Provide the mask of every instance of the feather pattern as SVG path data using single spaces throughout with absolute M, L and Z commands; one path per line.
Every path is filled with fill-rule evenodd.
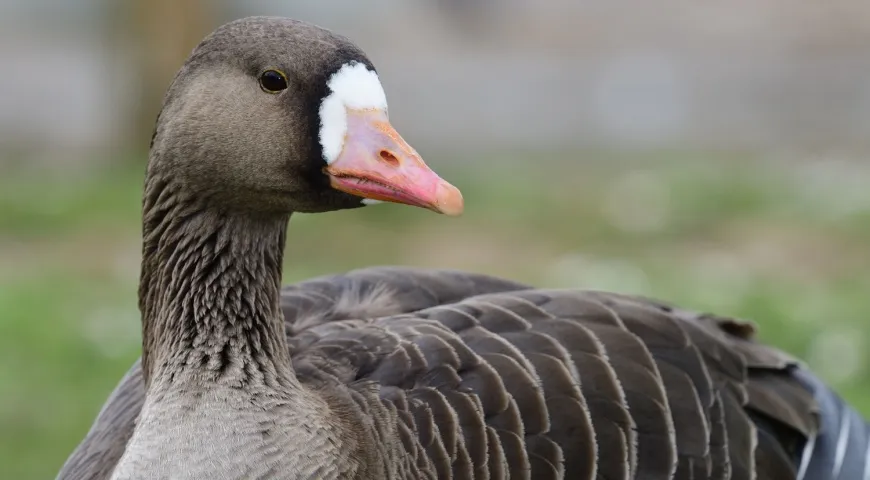
M 838 480 L 867 478 L 868 429 L 865 421 L 793 358 L 753 340 L 753 326 L 736 320 L 689 312 L 650 299 L 595 291 L 537 289 L 497 278 L 452 271 L 379 267 L 319 278 L 284 287 L 281 300 L 292 364 L 301 383 L 324 395 L 349 397 L 353 415 L 365 421 L 388 478 L 461 479 L 761 479 Z M 59 479 L 107 479 L 131 434 L 144 394 L 138 361 L 113 393 L 85 440 L 68 460 Z M 387 451 L 387 445 L 400 445 L 399 451 Z

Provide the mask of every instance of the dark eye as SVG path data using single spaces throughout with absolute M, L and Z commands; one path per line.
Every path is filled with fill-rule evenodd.
M 277 93 L 284 90 L 288 87 L 286 76 L 283 72 L 276 70 L 267 70 L 261 74 L 259 81 L 261 88 L 268 93 Z

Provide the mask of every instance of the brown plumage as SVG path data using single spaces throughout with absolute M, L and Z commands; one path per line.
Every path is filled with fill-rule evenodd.
M 787 356 L 751 340 L 751 327 L 735 320 L 695 314 L 642 298 L 594 291 L 543 290 L 492 277 L 459 272 L 380 267 L 315 279 L 282 288 L 281 300 L 291 361 L 300 381 L 325 391 L 346 389 L 359 403 L 353 415 L 370 415 L 373 401 L 400 419 L 397 433 L 410 456 L 404 466 L 411 478 L 717 478 L 795 479 L 795 461 L 807 439 L 818 432 L 817 405 L 812 394 L 791 373 L 801 367 Z M 120 454 L 119 446 L 130 436 L 144 393 L 138 363 L 121 383 L 86 440 L 67 464 L 63 478 L 104 478 Z M 759 430 L 755 417 L 772 427 Z
M 655 300 L 597 291 L 539 289 L 507 280 L 463 272 L 385 267 L 364 269 L 279 288 L 285 232 L 290 213 L 357 207 L 360 198 L 331 188 L 326 173 L 335 163 L 315 140 L 326 78 L 348 61 L 371 64 L 350 41 L 311 26 L 283 19 L 253 18 L 228 24 L 200 46 L 175 80 L 158 123 L 145 186 L 143 261 L 140 302 L 143 317 L 143 356 L 116 388 L 86 437 L 63 466 L 59 479 L 488 479 L 681 479 L 840 480 L 865 478 L 867 425 L 793 358 L 753 340 L 754 327 L 738 320 L 686 311 Z M 279 62 L 295 85 L 282 96 L 260 97 L 252 74 Z

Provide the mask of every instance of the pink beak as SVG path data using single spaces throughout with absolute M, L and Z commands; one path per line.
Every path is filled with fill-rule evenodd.
M 347 129 L 344 146 L 337 158 L 324 168 L 333 188 L 368 199 L 411 205 L 428 209 L 451 216 L 457 216 L 463 212 L 464 204 L 462 194 L 457 188 L 441 178 L 426 165 L 419 155 L 392 127 L 383 111 L 377 110 L 347 110 Z

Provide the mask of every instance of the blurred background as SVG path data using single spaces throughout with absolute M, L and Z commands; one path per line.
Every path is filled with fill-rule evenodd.
M 378 263 L 464 268 L 553 287 L 586 287 L 642 294 L 757 322 L 763 339 L 801 357 L 863 412 L 870 413 L 870 370 L 867 366 L 870 317 L 870 3 L 863 1 L 734 0 L 727 2 L 593 0 L 265 0 L 1 0 L 0 5 L 0 443 L 0 478 L 51 479 L 86 432 L 106 397 L 141 350 L 136 295 L 140 254 L 140 200 L 147 145 L 164 90 L 188 53 L 204 35 L 225 21 L 250 14 L 288 15 L 336 30 L 359 42 L 378 67 L 389 98 L 393 123 L 433 167 L 465 191 L 467 214 L 456 220 L 395 206 L 293 218 L 285 282 Z

